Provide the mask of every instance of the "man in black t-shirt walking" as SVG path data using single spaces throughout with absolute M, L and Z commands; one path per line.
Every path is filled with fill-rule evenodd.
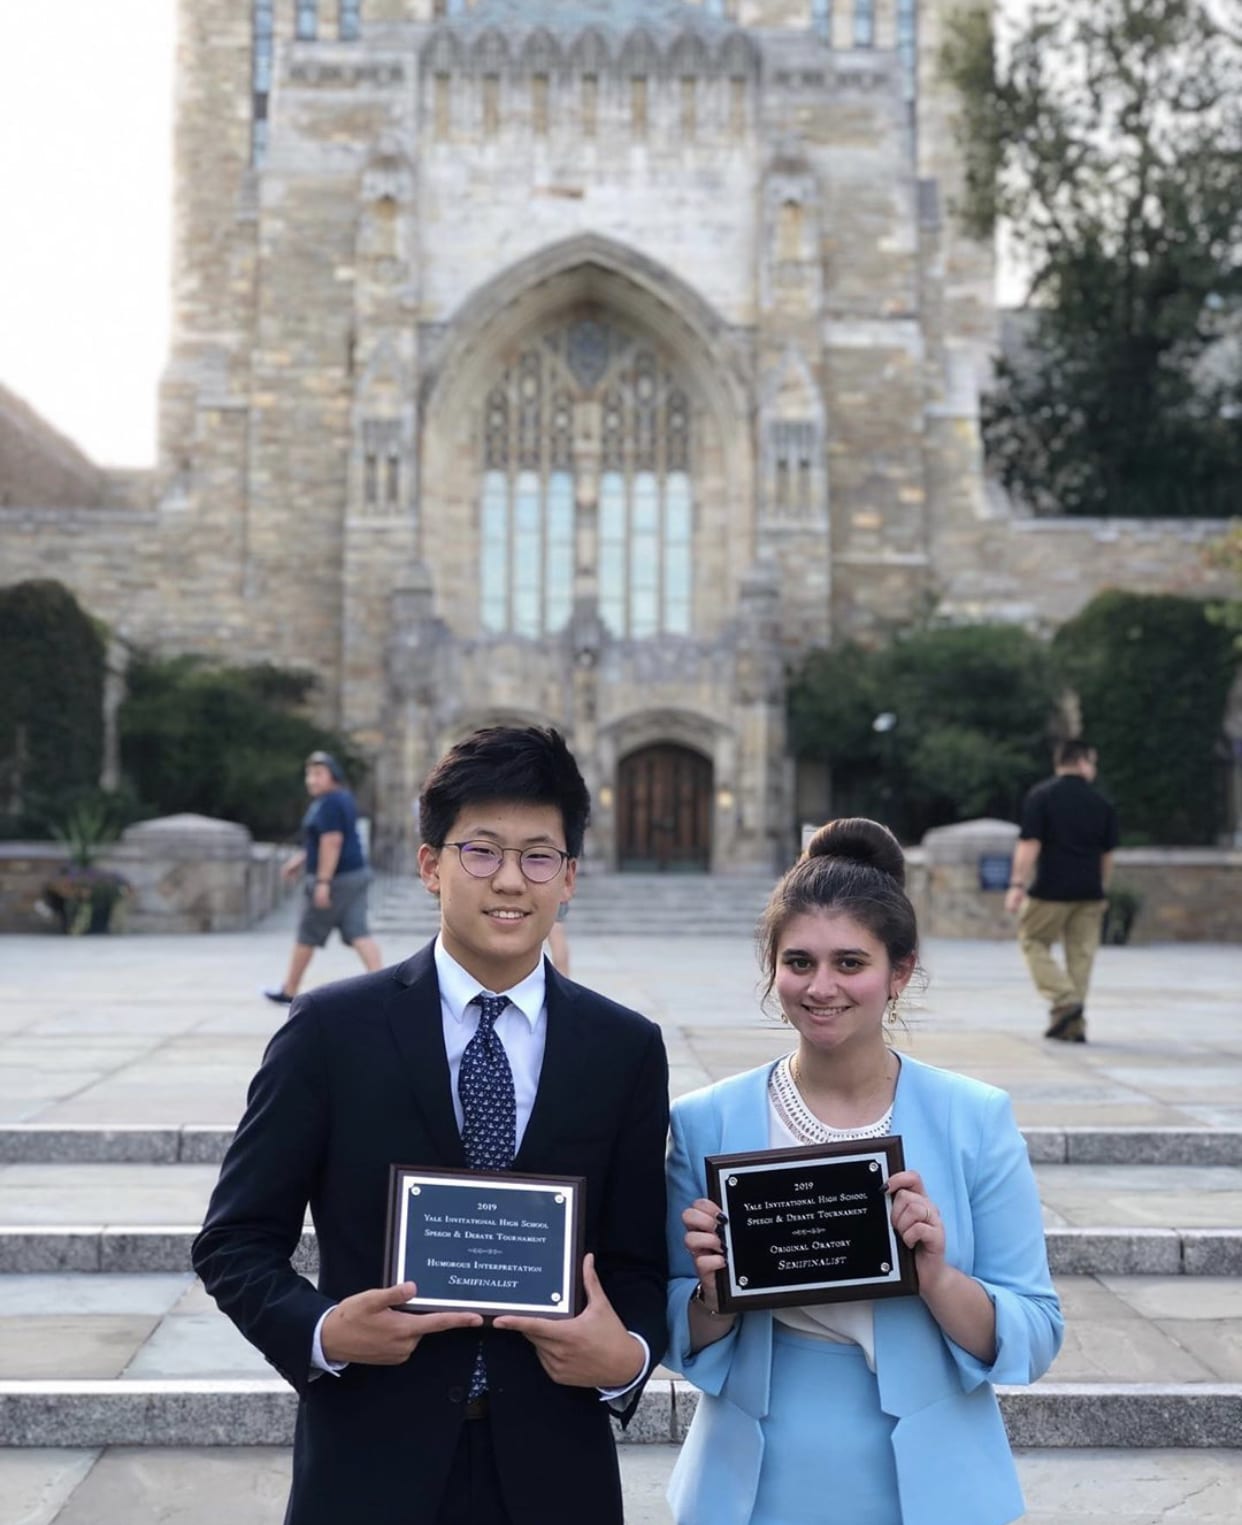
M 1086 1042 L 1085 1002 L 1092 964 L 1099 943 L 1118 828 L 1115 808 L 1092 786 L 1097 770 L 1097 751 L 1082 739 L 1071 739 L 1056 746 L 1054 776 L 1031 789 L 1024 801 L 1005 908 L 1018 916 L 1019 944 L 1037 989 L 1050 1006 L 1050 1022 L 1044 1037 L 1067 1042 Z M 1057 963 L 1050 950 L 1057 941 L 1064 943 L 1065 967 Z

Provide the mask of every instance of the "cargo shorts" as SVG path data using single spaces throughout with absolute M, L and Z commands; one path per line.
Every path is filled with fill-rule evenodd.
M 303 887 L 303 903 L 296 939 L 299 944 L 320 948 L 325 945 L 331 932 L 336 929 L 345 945 L 351 945 L 356 939 L 369 936 L 367 908 L 368 889 L 373 877 L 369 867 L 338 874 L 330 881 L 330 906 L 320 911 L 313 903 L 315 881 L 307 878 Z

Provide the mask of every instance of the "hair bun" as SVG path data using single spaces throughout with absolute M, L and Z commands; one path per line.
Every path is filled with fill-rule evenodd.
M 817 830 L 805 850 L 804 858 L 828 857 L 873 867 L 887 874 L 903 887 L 905 883 L 905 858 L 899 843 L 890 830 L 878 822 L 865 818 L 842 818 L 826 823 Z

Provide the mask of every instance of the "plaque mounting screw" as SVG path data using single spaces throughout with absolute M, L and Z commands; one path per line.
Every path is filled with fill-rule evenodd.
M 564 1203 L 565 1199 L 563 1194 L 557 1193 L 554 1198 L 555 1203 L 559 1205 Z
M 728 1185 L 732 1187 L 736 1187 L 738 1183 L 736 1176 L 728 1177 Z
M 872 1161 L 869 1166 L 869 1168 L 873 1173 L 879 1170 L 878 1162 Z
M 744 1276 L 738 1277 L 738 1285 L 744 1287 L 748 1285 L 748 1277 Z
M 417 1196 L 421 1194 L 421 1187 L 417 1185 L 412 1185 L 410 1188 L 410 1194 L 413 1196 Z
M 561 1294 L 558 1292 L 553 1292 L 551 1295 L 551 1302 L 559 1302 L 561 1299 Z
M 880 1268 L 883 1273 L 888 1273 L 891 1269 L 890 1263 L 882 1262 Z

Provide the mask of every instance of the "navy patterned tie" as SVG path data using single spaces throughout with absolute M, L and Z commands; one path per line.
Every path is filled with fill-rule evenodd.
M 458 1074 L 458 1090 L 463 1116 L 462 1138 L 467 1161 L 474 1170 L 505 1170 L 512 1164 L 516 1149 L 516 1103 L 512 1071 L 502 1043 L 495 1031 L 495 1022 L 510 1003 L 507 997 L 478 994 L 470 1004 L 481 1007 L 479 1026 L 463 1053 Z M 481 1345 L 469 1383 L 468 1400 L 479 1398 L 487 1389 L 487 1377 Z
M 513 1076 L 503 1044 L 495 1031 L 495 1023 L 509 1004 L 508 997 L 479 994 L 470 1004 L 479 1006 L 482 1012 L 476 1032 L 462 1054 L 458 1078 L 458 1091 L 463 1113 L 463 1144 L 469 1165 L 476 1170 L 505 1170 L 512 1164 L 516 1148 L 516 1106 Z

